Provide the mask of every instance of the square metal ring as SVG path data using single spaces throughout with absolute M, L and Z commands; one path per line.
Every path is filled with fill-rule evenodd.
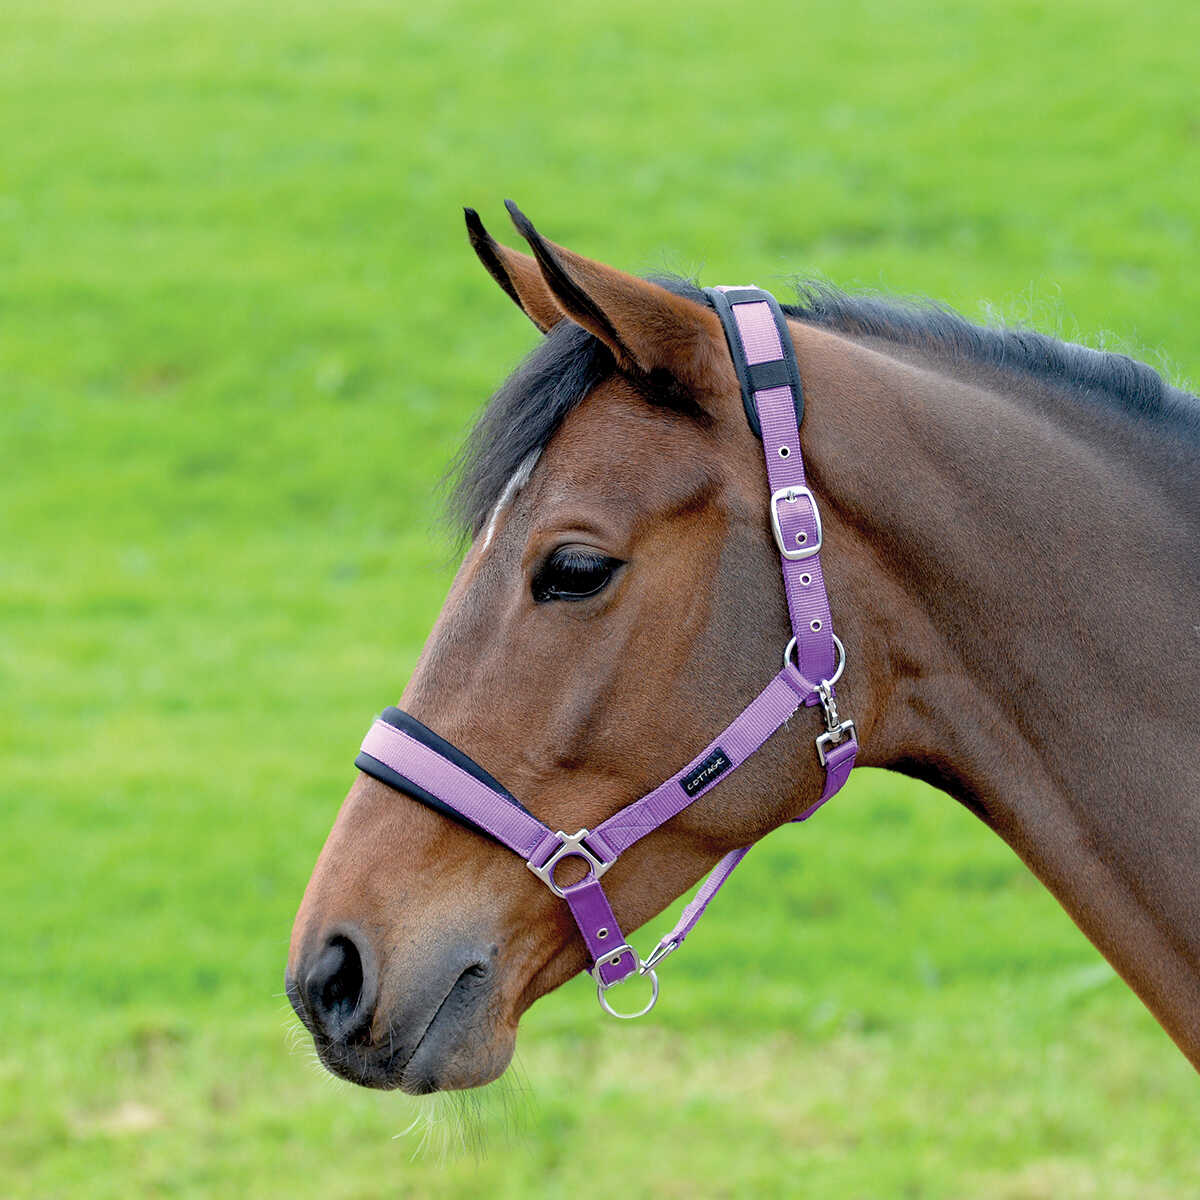
M 568 835 L 561 831 L 557 831 L 555 836 L 561 839 L 561 844 L 542 865 L 536 866 L 527 860 L 526 866 L 536 875 L 559 897 L 564 897 L 564 891 L 554 882 L 553 873 L 555 865 L 565 857 L 580 857 L 588 863 L 594 878 L 599 879 L 613 863 L 602 860 L 583 844 L 586 837 L 590 835 L 590 830 L 583 828 L 573 835 Z

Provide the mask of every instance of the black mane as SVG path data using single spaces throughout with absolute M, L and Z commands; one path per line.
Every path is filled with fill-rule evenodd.
M 969 362 L 1033 378 L 1062 391 L 1087 395 L 1125 410 L 1132 418 L 1176 427 L 1200 439 L 1200 405 L 1193 396 L 1166 383 L 1156 370 L 1126 355 L 1087 348 L 1026 329 L 980 327 L 944 306 L 871 295 L 851 295 L 825 284 L 806 281 L 798 284 L 799 304 L 782 306 L 790 318 L 857 338 L 877 338 L 923 351 L 935 360 Z M 455 461 L 448 509 L 454 522 L 474 535 L 482 528 L 508 482 L 530 455 L 544 448 L 569 412 L 615 369 L 614 357 L 600 341 L 571 321 L 563 320 L 545 336 L 489 401 Z M 701 289 L 683 279 L 655 277 L 654 281 L 677 294 L 707 305 Z

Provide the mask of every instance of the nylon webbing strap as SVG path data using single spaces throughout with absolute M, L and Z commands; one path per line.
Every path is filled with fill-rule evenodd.
M 816 500 L 807 486 L 798 432 L 804 406 L 799 370 L 785 318 L 774 296 L 753 286 L 705 289 L 720 318 L 742 392 L 743 403 L 751 429 L 762 439 L 771 495 L 769 516 L 778 547 L 799 669 L 811 679 L 828 680 L 835 675 L 837 657 L 820 557 L 823 532 Z M 713 869 L 672 930 L 662 938 L 645 961 L 651 966 L 679 948 L 750 847 L 730 851 Z M 852 768 L 858 747 L 853 733 L 827 753 L 825 783 L 819 798 L 794 820 L 805 821 L 843 786 Z M 819 696 L 815 686 L 804 703 L 818 703 Z
M 748 363 L 747 372 L 768 364 L 778 364 L 787 383 L 753 389 L 749 398 L 757 418 L 754 426 L 762 439 L 771 496 L 768 515 L 779 550 L 790 619 L 797 646 L 797 662 L 802 674 L 816 681 L 832 678 L 836 662 L 831 616 L 820 559 L 822 531 L 816 499 L 807 486 L 798 425 L 804 407 L 794 350 L 783 314 L 773 296 L 757 287 L 713 288 L 706 291 L 720 316 L 734 362 Z

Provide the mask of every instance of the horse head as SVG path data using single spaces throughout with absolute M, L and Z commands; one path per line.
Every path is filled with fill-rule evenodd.
M 473 538 L 401 701 L 402 709 L 481 766 L 550 829 L 593 828 L 683 765 L 754 698 L 778 668 L 790 626 L 765 501 L 768 490 L 761 445 L 750 430 L 719 317 L 694 288 L 639 279 L 548 242 L 510 205 L 531 256 L 497 244 L 468 209 L 470 240 L 488 271 L 545 336 L 490 404 L 469 447 L 457 496 Z M 513 855 L 445 814 L 361 773 L 351 787 L 318 861 L 294 924 L 287 989 L 329 1069 L 361 1084 L 418 1092 L 480 1085 L 502 1074 L 512 1054 L 518 1020 L 533 1001 L 582 970 L 588 957 L 566 906 Z M 670 904 L 730 850 L 753 842 L 803 809 L 822 788 L 808 720 L 783 727 L 744 767 L 623 854 L 606 876 L 607 895 L 623 929 L 635 929 Z M 568 884 L 579 863 L 562 863 L 559 883 Z

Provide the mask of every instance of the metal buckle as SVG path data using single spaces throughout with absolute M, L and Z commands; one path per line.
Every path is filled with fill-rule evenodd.
M 780 553 L 785 559 L 793 561 L 806 559 L 815 556 L 821 549 L 823 538 L 822 524 L 818 506 L 814 496 L 809 488 L 801 486 L 790 486 L 776 490 L 770 498 L 769 507 L 773 533 Z M 786 547 L 779 517 L 778 504 L 782 500 L 792 504 L 802 497 L 811 505 L 815 527 L 815 544 L 793 549 Z
M 593 967 L 590 972 L 597 983 L 603 988 L 615 986 L 615 983 L 611 984 L 604 982 L 600 974 L 601 967 L 607 965 L 617 965 L 627 953 L 633 956 L 635 967 L 635 973 L 642 974 L 638 965 L 640 961 L 636 952 L 628 943 L 622 943 L 621 945 L 597 958 Z
M 565 893 L 555 882 L 553 876 L 554 868 L 561 859 L 573 856 L 582 858 L 589 864 L 593 877 L 599 879 L 612 864 L 599 859 L 590 849 L 583 844 L 590 831 L 584 827 L 573 835 L 568 835 L 561 831 L 557 831 L 555 836 L 561 839 L 561 844 L 540 867 L 529 861 L 525 865 L 548 886 L 558 897 L 565 898 Z
M 616 963 L 625 952 L 633 953 L 636 962 L 638 957 L 629 945 L 625 944 L 597 960 L 596 965 L 592 972 L 593 977 L 596 981 L 598 999 L 601 1006 L 608 1014 L 620 1019 L 636 1019 L 649 1013 L 655 1005 L 659 996 L 659 983 L 656 973 L 644 963 L 639 963 L 637 970 L 619 982 L 624 983 L 632 977 L 641 978 L 648 973 L 652 986 L 652 995 L 643 1008 L 635 1012 L 623 1013 L 616 1010 L 610 1005 L 606 993 L 618 983 L 605 984 L 599 977 L 600 965 L 607 963 Z
M 677 939 L 664 943 L 660 942 L 645 960 L 639 960 L 636 954 L 627 943 L 597 959 L 591 973 L 596 982 L 598 999 L 603 1009 L 611 1015 L 620 1019 L 635 1019 L 648 1013 L 656 1004 L 659 994 L 659 981 L 654 968 L 678 948 L 680 943 Z M 636 972 L 637 977 L 649 976 L 652 987 L 651 998 L 641 1010 L 631 1013 L 619 1013 L 609 1004 L 606 994 L 610 988 L 615 987 L 618 983 L 606 984 L 599 974 L 602 965 L 616 965 L 626 952 L 633 953 L 637 963 Z M 628 982 L 630 976 L 617 982 Z

